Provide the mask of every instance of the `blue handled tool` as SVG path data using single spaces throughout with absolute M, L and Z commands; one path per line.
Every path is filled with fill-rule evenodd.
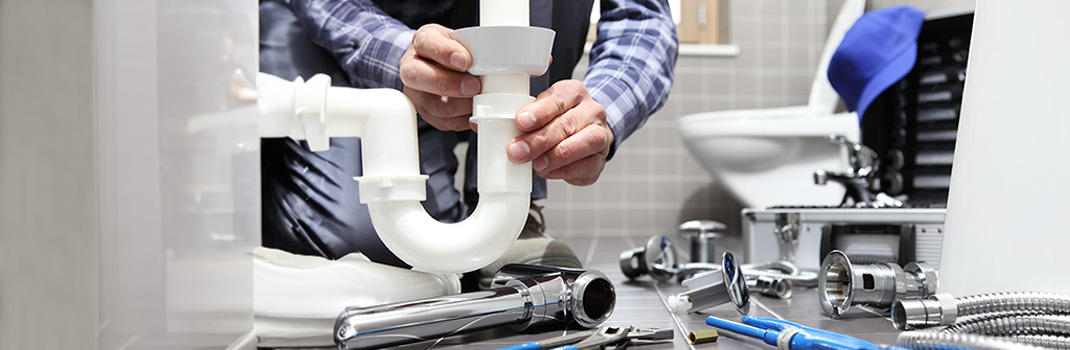
M 748 316 L 743 316 L 743 324 L 730 321 L 711 316 L 706 319 L 706 323 L 711 326 L 762 340 L 767 344 L 777 346 L 781 349 L 800 350 L 909 350 L 905 348 L 891 346 L 884 346 L 841 334 L 808 327 L 792 322 L 768 318 Z

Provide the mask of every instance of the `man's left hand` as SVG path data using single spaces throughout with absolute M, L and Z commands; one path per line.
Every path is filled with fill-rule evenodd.
M 579 80 L 562 80 L 538 95 L 535 101 L 520 108 L 517 113 L 516 123 L 522 133 L 508 145 L 508 156 L 513 162 L 520 163 L 531 161 L 536 173 L 545 179 L 562 179 L 571 185 L 586 186 L 596 182 L 604 168 L 607 156 L 614 141 L 614 135 L 607 122 L 605 108 L 589 96 L 585 86 Z

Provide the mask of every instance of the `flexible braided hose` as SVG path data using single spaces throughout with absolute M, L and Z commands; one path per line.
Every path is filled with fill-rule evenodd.
M 741 268 L 745 276 L 752 277 L 762 276 L 776 279 L 789 280 L 795 285 L 809 287 L 817 286 L 818 281 L 818 277 L 817 273 L 810 271 L 802 271 L 793 263 L 788 261 L 778 260 L 776 261 L 762 262 L 742 265 Z
M 1070 349 L 1070 338 L 1056 335 L 1038 334 L 1031 334 L 1027 335 L 1016 335 L 1009 337 L 1016 341 L 1028 344 L 1054 349 L 1059 349 L 1063 350 Z
M 1064 315 L 1017 315 L 995 314 L 958 322 L 946 328 L 941 332 L 956 333 L 966 333 L 999 336 L 1035 334 L 1066 335 L 1070 336 L 1070 316 Z
M 970 334 L 949 333 L 925 331 L 908 331 L 900 333 L 896 341 L 899 346 L 920 350 L 947 350 L 957 348 L 965 348 L 983 350 L 1041 350 L 1045 348 L 1013 341 L 1002 338 Z
M 799 286 L 812 287 L 817 286 L 818 280 L 818 276 L 816 272 L 800 270 L 794 263 L 788 261 L 779 260 L 773 261 L 754 263 L 741 265 L 740 268 L 744 275 L 748 279 L 753 279 L 762 276 L 776 279 L 789 280 L 795 285 Z M 678 274 L 686 276 L 692 275 L 699 272 L 710 271 L 720 271 L 720 265 L 712 263 L 693 262 L 685 264 L 685 267 L 677 271 Z
M 937 294 L 928 299 L 897 300 L 893 306 L 892 313 L 896 327 L 901 330 L 908 329 L 925 328 L 941 325 L 950 325 L 972 316 L 988 316 L 992 314 L 1070 314 L 1070 296 L 1061 294 L 1037 292 L 1002 292 L 955 298 L 948 294 Z
M 775 260 L 773 261 L 760 262 L 741 265 L 740 268 L 746 270 L 750 269 L 759 270 L 774 270 L 791 275 L 799 274 L 799 268 L 794 263 L 783 260 Z
M 792 281 L 795 285 L 807 287 L 813 287 L 818 285 L 818 274 L 811 271 L 799 271 L 798 274 L 787 274 L 772 270 L 761 270 L 743 269 L 743 274 L 749 278 L 753 277 L 762 276 L 778 279 L 788 280 Z
M 1003 293 L 993 293 L 962 297 L 955 299 L 959 317 L 992 313 L 1012 312 L 1021 313 L 1025 312 L 1063 314 L 1070 314 L 1070 296 L 1052 293 L 1030 292 L 1007 292 Z

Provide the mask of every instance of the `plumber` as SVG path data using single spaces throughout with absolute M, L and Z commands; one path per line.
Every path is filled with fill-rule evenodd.
M 308 78 L 317 73 L 330 74 L 334 85 L 362 88 L 391 88 L 403 91 L 413 102 L 418 113 L 421 173 L 429 175 L 425 210 L 442 222 L 460 222 L 477 201 L 475 172 L 476 146 L 471 123 L 472 97 L 481 91 L 480 79 L 464 72 L 472 65 L 471 54 L 448 34 L 454 29 L 478 25 L 478 0 L 407 0 L 261 0 L 260 5 L 260 70 L 287 79 Z M 519 110 L 515 121 L 523 134 L 511 141 L 506 152 L 513 163 L 532 162 L 535 173 L 532 200 L 546 198 L 546 179 L 559 179 L 578 186 L 593 185 L 618 146 L 664 104 L 671 86 L 678 45 L 674 24 L 666 0 L 601 0 L 596 40 L 589 54 L 590 64 L 582 81 L 570 79 L 583 50 L 594 0 L 530 0 L 530 24 L 556 30 L 551 66 L 544 75 L 531 78 L 531 93 L 537 99 Z M 367 207 L 359 202 L 357 183 L 351 179 L 362 174 L 359 139 L 333 138 L 329 151 L 313 153 L 307 147 L 287 138 L 262 140 L 263 245 L 295 253 L 337 258 L 358 251 L 376 262 L 406 266 L 385 247 L 373 229 Z M 539 264 L 566 267 L 583 267 L 568 246 L 545 235 L 538 206 L 533 205 L 533 213 L 516 243 L 497 261 L 470 276 L 490 276 L 505 263 Z M 463 192 L 455 190 L 454 177 L 461 165 L 453 151 L 460 141 L 468 141 Z

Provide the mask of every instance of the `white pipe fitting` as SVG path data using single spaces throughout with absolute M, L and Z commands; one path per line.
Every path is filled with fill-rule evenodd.
M 329 138 L 337 136 L 361 137 L 363 176 L 358 178 L 361 203 L 368 204 L 373 224 L 384 244 L 399 258 L 417 270 L 439 273 L 454 273 L 472 271 L 488 265 L 503 254 L 518 236 L 527 218 L 531 188 L 531 164 L 513 164 L 506 155 L 507 146 L 520 132 L 515 123 L 516 110 L 535 99 L 529 95 L 529 75 L 543 73 L 548 65 L 554 34 L 552 30 L 528 27 L 528 0 L 481 1 L 481 27 L 457 30 L 453 36 L 472 52 L 473 63 L 469 73 L 483 76 L 483 93 L 474 97 L 472 121 L 478 124 L 478 176 L 479 202 L 471 215 L 462 222 L 450 224 L 438 222 L 418 203 L 426 199 L 426 175 L 419 174 L 419 156 L 415 108 L 400 91 L 389 89 L 358 89 L 330 86 L 330 77 L 318 74 L 305 82 L 299 79 L 291 83 L 266 74 L 258 74 L 259 106 L 262 117 L 260 131 L 262 137 L 289 137 L 296 140 L 307 140 L 312 152 L 329 149 Z
M 313 151 L 329 149 L 329 137 L 342 136 L 361 137 L 364 176 L 358 178 L 361 202 L 369 205 L 373 225 L 386 246 L 403 261 L 422 271 L 441 273 L 453 273 L 470 271 L 486 266 L 502 255 L 522 229 L 528 214 L 531 188 L 531 164 L 516 164 L 508 160 L 505 151 L 510 140 L 521 133 L 513 121 L 517 109 L 533 100 L 531 96 L 511 94 L 483 94 L 475 97 L 473 121 L 479 124 L 479 202 L 471 216 L 462 222 L 450 224 L 438 222 L 418 203 L 426 199 L 426 175 L 419 174 L 419 157 L 415 110 L 409 100 L 400 91 L 389 89 L 356 89 L 330 86 L 330 77 L 318 74 L 305 83 L 300 79 L 291 83 L 262 73 L 257 76 L 262 119 L 260 129 L 262 137 L 289 137 L 296 140 L 306 140 Z

